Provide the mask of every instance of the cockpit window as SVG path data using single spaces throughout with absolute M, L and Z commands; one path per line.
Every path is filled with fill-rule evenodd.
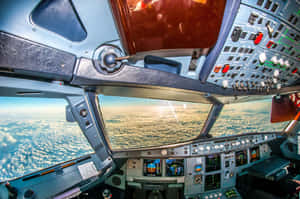
M 262 100 L 251 102 L 240 103 L 224 105 L 224 107 L 221 113 L 210 132 L 213 137 L 218 137 L 236 135 L 244 133 L 265 132 L 277 132 L 282 131 L 289 122 L 273 123 L 270 122 L 270 116 L 272 101 L 271 99 Z
M 107 96 L 99 95 L 99 101 L 106 129 L 107 136 L 109 139 L 112 150 L 125 150 L 131 148 L 151 147 L 182 142 L 196 138 L 199 134 L 205 122 L 212 105 L 206 104 L 171 101 L 136 98 L 118 97 Z
M 0 97 L 0 181 L 22 176 L 41 169 L 91 153 L 93 151 L 88 142 L 82 133 L 77 123 L 71 123 L 66 121 L 65 112 L 65 107 L 68 103 L 63 99 L 30 98 L 26 97 Z

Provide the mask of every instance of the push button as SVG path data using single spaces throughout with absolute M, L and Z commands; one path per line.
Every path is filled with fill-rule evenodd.
M 263 37 L 263 33 L 259 32 L 259 34 L 258 32 L 255 38 L 254 43 L 256 45 L 258 45 L 260 43 Z
M 261 64 L 266 63 L 264 62 L 268 59 L 267 58 L 265 53 L 261 53 L 259 56 L 259 61 Z
M 222 73 L 227 73 L 230 68 L 230 66 L 231 65 L 228 64 L 224 65 L 224 66 L 222 70 Z
M 221 70 L 222 66 L 215 66 L 214 71 L 216 73 L 217 73 Z
M 293 69 L 292 73 L 294 74 L 299 70 L 296 68 L 294 69 Z
M 271 48 L 273 46 L 274 42 L 273 41 L 269 41 L 266 46 L 267 48 Z

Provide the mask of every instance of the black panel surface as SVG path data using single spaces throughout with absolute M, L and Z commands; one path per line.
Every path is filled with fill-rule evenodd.
M 46 29 L 56 33 L 72 41 L 80 41 L 84 40 L 87 36 L 87 34 L 70 0 L 44 0 L 36 7 L 32 13 L 32 19 L 34 23 Z
M 65 80 L 69 81 L 72 77 L 73 69 L 75 65 L 76 59 L 74 55 L 52 48 L 28 41 L 18 37 L 2 32 L 0 32 L 0 67 L 11 68 L 15 73 L 49 78 L 59 80 Z

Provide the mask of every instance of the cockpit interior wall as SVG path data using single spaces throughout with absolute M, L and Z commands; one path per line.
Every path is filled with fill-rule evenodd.
M 116 199 L 174 199 L 299 198 L 300 182 L 300 138 L 299 134 L 300 74 L 300 0 L 294 0 L 85 0 L 30 0 L 26 1 L 1 0 L 0 8 L 0 199 L 37 199 L 52 198 L 59 199 L 74 198 L 87 199 L 91 198 Z M 276 122 L 271 116 L 272 99 L 277 102 L 277 107 L 282 108 L 282 99 L 292 106 L 288 120 L 277 114 Z

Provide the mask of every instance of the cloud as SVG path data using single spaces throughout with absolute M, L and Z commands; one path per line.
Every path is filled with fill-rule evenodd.
M 13 144 L 17 142 L 17 141 L 13 136 L 8 133 L 1 131 L 0 132 L 0 144 L 1 142 L 3 147 L 4 145 L 4 147 L 8 145 L 9 144 Z

